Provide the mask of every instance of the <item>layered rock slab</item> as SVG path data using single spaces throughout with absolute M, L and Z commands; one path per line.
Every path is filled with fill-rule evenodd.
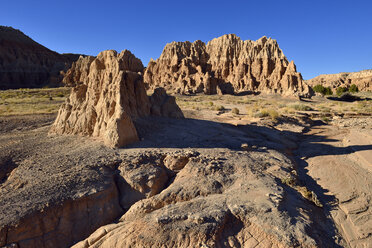
M 141 72 L 144 68 L 141 61 L 137 58 L 129 51 L 125 50 L 120 53 L 112 50 L 108 50 L 100 53 L 96 58 L 90 57 L 81 57 L 66 74 L 65 80 L 76 85 L 72 90 L 70 97 L 60 108 L 57 118 L 49 133 L 64 134 L 78 134 L 88 136 L 98 137 L 102 139 L 106 145 L 114 147 L 120 147 L 138 141 L 139 139 L 133 120 L 150 115 L 152 113 L 163 116 L 182 118 L 183 116 L 181 111 L 176 104 L 174 98 L 166 94 L 164 90 L 160 89 L 156 90 L 153 96 L 149 98 L 146 93 Z
M 263 37 L 256 41 L 247 40 L 243 41 L 234 34 L 228 34 L 212 40 L 206 44 L 199 40 L 194 42 L 173 42 L 166 45 L 161 55 L 156 61 L 152 60 L 149 63 L 144 74 L 144 81 L 148 88 L 161 87 L 183 94 L 198 93 L 203 92 L 207 94 L 243 92 L 250 91 L 254 92 L 277 93 L 284 95 L 307 96 L 311 96 L 313 93 L 311 89 L 303 80 L 301 74 L 297 72 L 295 64 L 288 61 L 279 47 L 277 41 L 270 38 Z

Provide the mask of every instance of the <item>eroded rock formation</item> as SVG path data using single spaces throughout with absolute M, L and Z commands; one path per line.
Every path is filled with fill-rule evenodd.
M 228 93 L 249 91 L 271 93 L 278 93 L 284 95 L 291 95 L 312 96 L 312 89 L 306 85 L 303 80 L 301 74 L 296 71 L 296 67 L 293 61 L 289 62 L 274 39 L 263 37 L 256 41 L 248 40 L 244 41 L 232 33 L 212 40 L 206 44 L 199 40 L 194 42 L 173 42 L 166 45 L 161 55 L 156 61 L 152 60 L 149 63 L 144 75 L 144 81 L 148 88 L 161 87 L 183 94 L 204 92 L 205 94 Z
M 308 85 L 314 86 L 319 84 L 325 87 L 330 87 L 335 89 L 339 87 L 350 87 L 353 83 L 357 86 L 360 91 L 372 91 L 372 70 L 363 70 L 363 71 L 347 73 L 329 74 L 320 75 L 307 81 Z
M 80 57 L 78 60 L 67 73 L 65 79 L 72 84 L 76 85 L 72 90 L 70 97 L 61 107 L 56 120 L 51 129 L 50 133 L 65 134 L 78 134 L 102 138 L 106 145 L 111 146 L 118 147 L 138 141 L 139 139 L 133 120 L 150 115 L 150 113 L 161 116 L 182 118 L 183 114 L 175 102 L 174 97 L 168 96 L 163 89 L 156 89 L 154 95 L 149 98 L 146 93 L 141 72 L 144 68 L 141 61 L 137 58 L 129 51 L 125 50 L 118 54 L 116 51 L 109 50 L 100 53 L 96 58 L 90 57 Z
M 0 89 L 30 88 L 41 87 L 46 85 L 53 86 L 59 86 L 63 77 L 63 72 L 70 67 L 72 62 L 78 59 L 80 55 L 72 54 L 62 54 L 52 51 L 36 42 L 18 30 L 8 27 L 0 26 Z
M 96 58 L 92 56 L 85 56 L 87 57 L 80 56 L 78 60 L 72 63 L 71 67 L 65 74 L 62 81 L 65 86 L 72 87 L 76 86 L 76 85 L 81 83 L 85 78 L 87 78 L 89 73 L 90 65 L 93 61 Z

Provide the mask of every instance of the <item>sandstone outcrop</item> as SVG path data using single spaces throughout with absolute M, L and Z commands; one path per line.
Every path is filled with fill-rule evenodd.
M 63 77 L 63 71 L 66 71 L 70 67 L 72 62 L 77 60 L 80 55 L 74 54 L 62 54 L 52 51 L 36 42 L 18 30 L 8 27 L 0 26 L 0 89 L 30 88 L 46 86 L 59 86 Z
M 139 118 L 147 116 L 151 113 L 155 115 L 179 118 L 183 117 L 182 112 L 176 104 L 174 97 L 168 96 L 163 89 L 156 89 L 153 95 L 149 98 L 146 93 L 141 72 L 144 68 L 141 61 L 137 58 L 129 51 L 125 50 L 118 54 L 116 51 L 109 50 L 100 53 L 96 58 L 90 57 L 80 57 L 78 60 L 67 73 L 65 79 L 72 84 L 76 85 L 72 90 L 70 97 L 61 107 L 55 122 L 52 127 L 50 133 L 65 134 L 79 134 L 87 136 L 100 137 L 108 146 L 119 147 L 138 141 L 139 138 L 133 121 Z
M 278 45 L 277 41 L 270 38 L 263 37 L 256 41 L 248 40 L 244 41 L 232 33 L 212 40 L 206 44 L 199 40 L 194 42 L 173 42 L 166 45 L 161 55 L 156 61 L 152 60 L 149 63 L 144 74 L 144 81 L 148 88 L 163 87 L 167 90 L 173 90 L 178 93 L 185 94 L 190 94 L 203 92 L 206 94 L 229 94 L 249 91 L 253 92 L 276 93 L 287 95 L 303 96 L 307 97 L 313 94 L 312 90 L 303 80 L 301 74 L 296 71 L 296 67 L 293 61 L 289 62 Z
M 65 74 L 63 78 L 62 82 L 65 86 L 72 87 L 76 86 L 78 84 L 82 83 L 85 78 L 87 78 L 89 73 L 90 65 L 93 61 L 96 58 L 92 56 L 80 56 L 78 60 L 72 63 L 72 64 L 70 68 Z
M 163 189 L 160 193 L 137 202 L 122 216 L 119 222 L 101 227 L 88 238 L 74 246 L 74 248 L 134 247 L 324 247 L 332 246 L 331 242 L 320 238 L 321 234 L 306 228 L 317 224 L 308 219 L 310 212 L 315 210 L 315 207 L 305 208 L 306 203 L 294 198 L 295 196 L 276 183 L 275 178 L 289 175 L 288 171 L 292 166 L 290 161 L 278 153 L 267 151 L 266 158 L 277 162 L 268 166 L 261 154 L 256 152 L 249 153 L 230 151 L 223 149 L 206 149 L 200 153 L 188 158 L 182 169 L 178 172 L 167 188 Z M 291 203 L 303 209 L 301 217 L 294 215 L 294 209 L 288 208 Z M 280 211 L 284 207 L 288 212 Z
M 316 77 L 306 81 L 310 86 L 321 85 L 335 89 L 339 87 L 345 87 L 347 88 L 354 84 L 357 86 L 360 91 L 372 91 L 372 70 L 363 70 L 363 71 L 347 73 L 329 74 L 320 75 Z

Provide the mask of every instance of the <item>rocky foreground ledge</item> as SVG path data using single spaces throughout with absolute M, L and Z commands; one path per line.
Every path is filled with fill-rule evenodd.
M 313 202 L 283 182 L 288 179 L 296 180 L 295 165 L 288 157 L 278 151 L 285 150 L 294 142 L 280 132 L 262 127 L 250 128 L 192 119 L 176 119 L 150 116 L 135 122 L 142 140 L 124 149 L 114 149 L 104 146 L 101 141 L 79 136 L 47 136 L 48 126 L 21 132 L 15 131 L 1 136 L 1 157 L 9 160 L 1 165 L 12 165 L 2 179 L 0 203 L 1 246 L 12 245 L 16 247 L 68 247 L 80 241 L 75 247 L 125 247 L 130 245 L 136 247 L 159 247 L 222 246 L 227 247 L 264 245 L 271 247 L 335 247 L 337 234 L 332 223 Z M 242 149 L 242 143 L 248 143 Z

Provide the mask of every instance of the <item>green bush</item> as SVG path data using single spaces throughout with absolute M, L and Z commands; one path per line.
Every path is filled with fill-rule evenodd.
M 355 93 L 359 91 L 358 87 L 354 84 L 352 84 L 349 89 L 350 94 L 351 93 Z
M 344 93 L 348 91 L 349 90 L 345 87 L 338 87 L 336 90 L 337 97 L 338 96 L 340 96 Z
M 333 95 L 332 89 L 330 87 L 326 87 L 325 90 L 324 95 Z
M 322 95 L 325 89 L 325 87 L 319 84 L 317 86 L 316 84 L 313 88 L 314 92 L 322 93 Z
M 319 85 L 314 86 L 313 89 L 314 91 L 322 94 L 323 95 L 332 95 L 333 93 L 331 88 L 329 87 L 325 87 L 319 84 Z

